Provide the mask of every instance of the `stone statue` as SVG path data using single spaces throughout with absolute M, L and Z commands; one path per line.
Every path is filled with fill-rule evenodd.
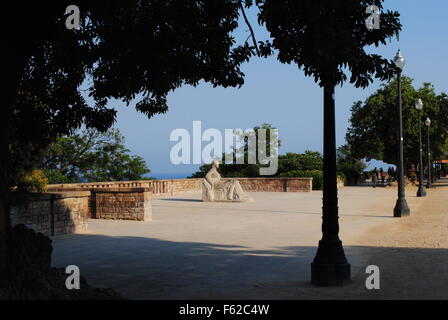
M 213 161 L 211 170 L 207 174 L 203 182 L 203 193 L 202 197 L 204 202 L 253 202 L 253 199 L 249 198 L 244 192 L 239 182 L 235 179 L 223 179 L 217 170 L 219 167 L 219 161 Z

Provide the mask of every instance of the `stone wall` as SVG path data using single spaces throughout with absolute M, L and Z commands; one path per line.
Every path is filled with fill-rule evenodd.
M 91 217 L 97 219 L 120 220 L 148 221 L 152 221 L 151 202 L 152 193 L 150 188 L 114 188 L 106 189 L 102 189 L 96 189 L 92 190 L 92 200 Z
M 239 181 L 244 191 L 251 192 L 312 192 L 312 178 L 238 178 L 237 180 Z
M 99 190 L 123 188 L 150 188 L 153 197 L 162 197 L 202 191 L 202 183 L 203 179 L 177 179 L 175 180 L 153 180 L 141 181 L 119 182 L 95 183 L 70 184 L 54 185 L 49 185 L 49 190 L 55 191 L 72 190 Z M 248 192 L 312 192 L 312 178 L 237 178 L 244 190 Z
M 48 186 L 48 190 L 55 192 L 65 191 L 68 190 L 72 191 L 87 190 L 85 191 L 115 188 L 148 188 L 152 191 L 153 197 L 160 197 L 192 192 L 197 192 L 202 190 L 202 179 L 177 179 L 173 180 L 150 180 L 140 181 L 118 182 L 85 183 L 67 184 L 57 184 Z
M 64 235 L 86 230 L 88 226 L 87 221 L 89 217 L 89 202 L 90 192 L 66 192 L 62 193 L 53 193 L 20 195 L 13 195 L 14 200 L 11 209 L 11 222 L 12 226 L 22 224 L 36 231 L 48 236 Z
M 152 181 L 132 181 L 128 182 L 111 182 L 89 183 L 67 184 L 49 185 L 48 190 L 54 192 L 69 191 L 87 191 L 90 195 L 88 203 L 88 207 L 89 217 L 95 219 L 125 220 L 148 221 L 152 219 L 151 207 L 152 189 Z
M 312 192 L 312 178 L 237 178 L 243 189 L 248 192 Z M 202 192 L 202 183 L 203 179 L 178 179 L 176 180 L 156 180 L 152 182 L 153 196 L 158 197 L 168 196 L 193 192 Z
M 27 199 L 22 199 L 16 203 L 26 203 L 22 206 L 13 206 L 11 215 L 12 225 L 23 224 L 37 231 L 50 236 L 73 233 L 87 229 L 87 222 L 88 218 L 101 219 L 147 221 L 152 221 L 151 202 L 152 197 L 161 197 L 193 192 L 201 192 L 203 179 L 178 179 L 176 180 L 157 180 L 69 184 L 49 185 L 48 189 L 49 193 L 27 195 Z M 245 192 L 312 192 L 312 178 L 237 178 Z
M 158 180 L 115 182 L 87 183 L 69 184 L 49 185 L 47 189 L 51 192 L 87 192 L 87 216 L 94 219 L 130 220 L 143 221 L 149 221 L 152 219 L 151 210 L 151 197 L 164 197 L 193 192 L 201 192 L 203 179 L 178 179 L 176 180 Z M 237 178 L 244 191 L 251 192 L 312 192 L 312 178 Z
M 203 179 L 177 179 L 175 180 L 156 180 L 152 181 L 152 188 L 154 197 L 159 197 L 196 192 L 202 192 L 202 183 Z
M 51 190 L 52 192 L 71 191 L 88 191 L 96 189 L 119 188 L 151 188 L 153 181 L 149 180 L 142 181 L 138 181 L 118 182 L 107 182 L 85 183 L 63 184 L 58 184 L 48 185 L 47 190 Z

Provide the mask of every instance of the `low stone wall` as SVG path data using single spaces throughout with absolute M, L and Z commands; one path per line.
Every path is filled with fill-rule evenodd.
M 49 185 L 48 190 L 52 192 L 71 191 L 85 191 L 89 192 L 88 210 L 90 218 L 97 219 L 124 220 L 149 221 L 152 220 L 151 204 L 152 192 L 152 181 L 131 181 L 129 182 L 111 182 L 89 183 L 65 184 Z
M 12 195 L 17 200 L 12 202 L 21 204 L 13 204 L 11 208 L 11 222 L 12 226 L 23 224 L 29 228 L 48 236 L 54 236 L 74 233 L 87 230 L 88 225 L 87 221 L 89 217 L 89 202 L 90 192 L 65 192 L 63 193 L 53 193 L 20 195 Z
M 237 180 L 239 181 L 244 191 L 249 192 L 312 192 L 312 178 L 238 178 Z
M 115 182 L 87 183 L 70 184 L 48 185 L 48 191 L 53 192 L 87 192 L 85 195 L 87 203 L 87 212 L 86 216 L 95 219 L 129 220 L 144 221 L 149 221 L 152 219 L 151 206 L 151 201 L 152 197 L 162 197 L 193 192 L 201 192 L 203 179 L 179 179 L 177 180 L 158 180 Z M 312 178 L 237 178 L 244 191 L 251 192 L 312 192 Z
M 154 181 L 148 180 L 140 181 L 116 182 L 108 182 L 86 183 L 62 184 L 56 184 L 48 185 L 47 190 L 54 192 L 67 191 L 88 191 L 96 189 L 121 188 L 152 188 L 152 182 Z
M 189 193 L 194 192 L 202 192 L 202 183 L 203 179 L 177 179 L 175 180 L 156 180 L 152 181 L 153 196 L 156 197 L 170 196 L 172 195 Z
M 236 178 L 240 183 L 243 189 L 248 192 L 312 192 L 312 178 Z M 160 197 L 193 192 L 201 192 L 203 179 L 179 179 L 177 180 L 156 180 L 152 181 L 153 197 Z
M 92 207 L 91 214 L 92 218 L 114 220 L 152 221 L 151 202 L 152 193 L 150 188 L 111 188 L 109 189 L 96 189 L 92 190 L 92 203 L 94 204 Z
M 153 197 L 160 197 L 193 192 L 198 192 L 202 190 L 202 179 L 176 179 L 174 180 L 148 180 L 140 181 L 118 182 L 85 183 L 67 184 L 57 184 L 48 186 L 48 190 L 59 192 L 68 190 L 72 191 L 87 190 L 85 191 L 115 188 L 149 188 L 152 192 Z
M 12 207 L 11 217 L 13 225 L 23 224 L 30 228 L 49 236 L 67 234 L 87 230 L 87 218 L 102 219 L 146 221 L 152 220 L 151 197 L 160 197 L 192 192 L 201 192 L 203 179 L 179 179 L 177 180 L 155 180 L 120 182 L 89 183 L 48 185 L 49 193 L 28 195 L 16 203 L 24 203 L 24 205 Z M 312 192 L 312 178 L 237 178 L 245 192 Z
M 138 188 L 146 188 L 150 189 L 153 197 L 162 197 L 202 191 L 202 183 L 203 179 L 178 179 L 174 180 L 151 180 L 141 181 L 119 182 L 90 183 L 52 185 L 48 186 L 49 190 L 54 191 L 59 191 L 70 190 L 74 191 L 81 190 L 104 190 L 109 189 Z M 237 178 L 243 189 L 248 192 L 312 192 L 312 178 L 279 178 Z

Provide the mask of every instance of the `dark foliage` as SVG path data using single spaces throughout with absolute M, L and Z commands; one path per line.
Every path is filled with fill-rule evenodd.
M 348 79 L 345 71 L 350 71 L 351 75 L 349 81 L 357 87 L 366 87 L 372 82 L 374 77 L 384 80 L 390 80 L 397 71 L 393 62 L 378 55 L 366 53 L 365 48 L 372 45 L 386 44 L 386 39 L 396 36 L 401 29 L 398 12 L 387 11 L 382 13 L 380 30 L 369 31 L 366 27 L 365 22 L 367 18 L 366 8 L 371 5 L 376 5 L 381 11 L 383 0 L 298 0 L 255 0 L 256 4 L 260 9 L 259 22 L 265 25 L 274 40 L 272 43 L 266 42 L 264 50 L 265 54 L 269 54 L 270 49 L 276 49 L 278 53 L 278 60 L 283 63 L 295 63 L 308 76 L 312 76 L 322 87 L 326 84 L 333 85 L 341 84 Z
M 65 183 L 91 182 L 112 181 L 131 181 L 144 179 L 144 175 L 150 172 L 143 158 L 130 154 L 130 150 L 125 147 L 124 142 L 124 138 L 121 134 L 118 129 L 111 129 L 106 132 L 102 133 L 94 129 L 87 129 L 70 136 L 65 136 L 57 139 L 46 152 L 42 168 L 43 168 L 50 184 Z
M 390 164 L 398 164 L 398 155 L 397 146 L 398 132 L 396 128 L 398 114 L 397 107 L 397 81 L 392 81 L 367 98 L 364 103 L 360 101 L 354 103 L 352 107 L 351 125 L 347 132 L 347 140 L 353 155 L 360 159 L 378 159 Z M 434 86 L 427 82 L 419 89 L 414 88 L 411 78 L 403 77 L 402 84 L 404 143 L 405 162 L 408 168 L 412 163 L 416 166 L 419 161 L 418 112 L 414 107 L 417 100 L 422 99 L 424 106 L 421 114 L 423 141 L 424 150 L 426 150 L 427 132 L 424 122 L 427 116 L 433 120 L 430 129 L 432 155 L 434 159 L 442 159 L 448 152 L 448 96 L 444 93 L 437 95 Z
M 23 300 L 27 299 L 36 300 L 112 300 L 123 299 L 119 294 L 110 289 L 94 289 L 89 286 L 84 278 L 81 277 L 80 290 L 66 290 L 65 283 L 67 277 L 65 270 L 52 268 L 51 265 L 51 258 L 52 250 L 51 241 L 48 237 L 22 226 L 17 226 L 11 232 L 7 240 L 8 256 L 11 263 L 7 269 L 1 270 L 5 280 L 0 286 L 0 300 L 8 299 L 17 300 Z M 0 234 L 0 243 L 5 240 Z

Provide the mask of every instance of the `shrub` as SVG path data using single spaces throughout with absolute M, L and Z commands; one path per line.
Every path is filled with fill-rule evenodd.
M 348 180 L 348 179 L 345 173 L 341 172 L 338 172 L 337 177 L 341 179 L 344 183 L 344 185 L 346 185 Z
M 279 176 L 284 177 L 290 177 L 288 178 L 297 177 L 302 177 L 309 178 L 309 177 L 313 178 L 313 190 L 322 190 L 323 188 L 323 171 L 319 170 L 295 170 L 284 173 L 283 173 Z
M 46 178 L 44 173 L 42 170 L 36 169 L 27 174 L 21 178 L 17 186 L 19 191 L 34 192 L 40 192 L 38 193 L 46 192 L 48 183 L 48 179 Z
M 313 187 L 312 185 L 313 190 L 322 190 L 323 188 L 323 171 L 319 170 L 294 170 L 286 173 L 280 174 L 280 177 L 294 178 L 295 177 L 313 178 Z M 344 180 L 344 184 L 345 183 L 346 179 L 343 173 L 338 173 L 338 177 Z

